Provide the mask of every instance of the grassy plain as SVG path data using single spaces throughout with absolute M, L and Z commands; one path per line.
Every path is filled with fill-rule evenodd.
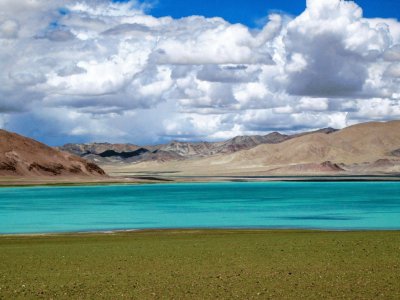
M 370 232 L 351 232 L 240 230 L 166 230 L 113 233 L 109 234 L 82 234 L 31 236 L 0 236 L 0 299 L 400 299 L 400 231 Z

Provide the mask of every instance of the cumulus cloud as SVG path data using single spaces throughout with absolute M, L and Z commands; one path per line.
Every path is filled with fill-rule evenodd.
M 258 75 L 261 71 L 258 66 L 250 65 L 223 65 L 209 64 L 203 66 L 197 74 L 197 79 L 204 81 L 228 83 L 254 82 L 258 80 Z
M 305 95 L 319 97 L 332 97 L 353 96 L 362 92 L 365 83 L 368 77 L 368 67 L 383 54 L 390 45 L 390 35 L 387 26 L 382 24 L 373 26 L 366 20 L 362 18 L 362 11 L 354 2 L 334 0 L 307 0 L 307 10 L 288 25 L 288 31 L 285 37 L 286 49 L 289 56 L 286 67 L 286 74 L 288 78 L 287 88 L 288 92 L 297 95 Z
M 306 10 L 297 17 L 275 14 L 268 16 L 266 24 L 260 29 L 249 28 L 240 24 L 232 24 L 221 18 L 207 18 L 198 16 L 176 19 L 168 17 L 156 18 L 147 13 L 149 6 L 145 2 L 134 1 L 115 3 L 104 0 L 67 1 L 63 0 L 2 0 L 0 6 L 0 106 L 2 126 L 29 134 L 51 143 L 58 143 L 64 139 L 80 141 L 101 140 L 153 143 L 174 139 L 195 140 L 201 139 L 216 140 L 244 134 L 262 134 L 274 130 L 292 131 L 325 127 L 340 127 L 366 120 L 382 120 L 399 117 L 400 103 L 400 23 L 393 19 L 365 19 L 362 14 L 362 8 L 352 1 L 336 0 L 308 0 Z

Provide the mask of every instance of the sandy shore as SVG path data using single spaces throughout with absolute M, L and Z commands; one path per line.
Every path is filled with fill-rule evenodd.
M 98 177 L 91 178 L 93 177 L 38 177 L 34 178 L 14 177 L 0 177 L 0 187 L 13 186 L 42 186 L 40 185 L 48 186 L 87 185 L 97 185 L 120 184 L 140 184 L 145 183 L 158 182 L 158 180 L 150 180 L 137 178 L 113 177 L 106 177 L 104 178 Z

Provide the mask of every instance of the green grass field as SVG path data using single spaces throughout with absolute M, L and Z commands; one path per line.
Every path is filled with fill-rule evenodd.
M 198 231 L 190 230 L 184 231 L 170 230 L 107 234 L 63 235 L 47 236 L 0 236 L 0 299 L 213 299 L 373 299 L 400 299 L 400 232 L 328 232 L 306 231 L 240 231 L 222 230 Z

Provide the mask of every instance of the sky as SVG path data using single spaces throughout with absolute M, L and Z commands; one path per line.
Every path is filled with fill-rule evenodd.
M 50 145 L 89 142 L 127 142 L 139 144 L 157 144 L 172 140 L 193 141 L 203 140 L 212 141 L 224 140 L 239 135 L 266 134 L 273 131 L 288 133 L 328 127 L 341 128 L 361 122 L 400 119 L 400 2 L 389 0 L 376 1 L 366 0 L 351 1 L 337 0 L 246 0 L 180 1 L 166 0 L 132 1 L 86 0 L 0 0 L 0 127 L 37 139 Z
M 171 16 L 175 18 L 180 18 L 195 15 L 200 15 L 208 17 L 212 17 L 219 16 L 231 23 L 240 23 L 250 27 L 259 27 L 264 24 L 266 17 L 269 13 L 277 12 L 294 16 L 301 14 L 306 8 L 306 0 L 210 0 L 206 1 L 202 0 L 190 0 L 186 1 L 168 0 L 159 0 L 153 8 L 149 10 L 152 15 L 158 17 Z M 355 2 L 362 7 L 364 12 L 364 16 L 370 18 L 380 17 L 381 18 L 395 18 L 400 19 L 400 1 L 396 0 L 385 0 L 381 1 L 371 0 L 359 0 Z

